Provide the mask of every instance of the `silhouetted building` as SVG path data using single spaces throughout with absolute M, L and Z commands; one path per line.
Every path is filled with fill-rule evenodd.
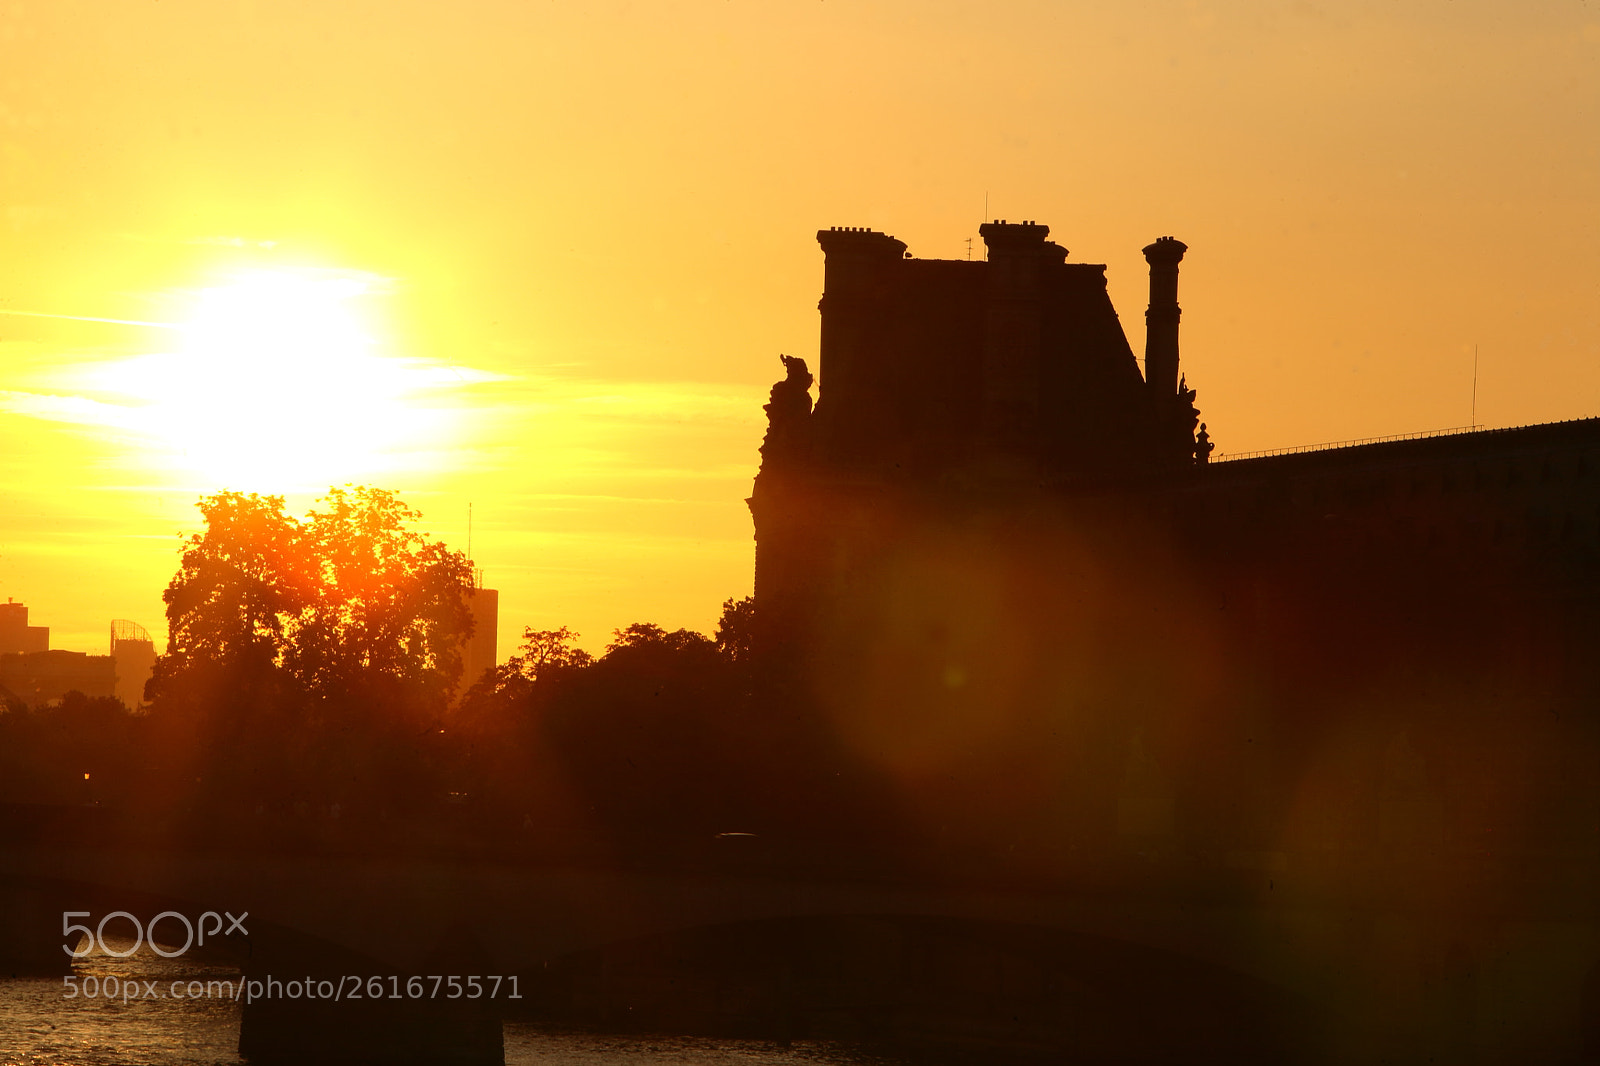
M 0 685 L 9 690 L 30 706 L 40 706 L 60 698 L 70 691 L 78 691 L 90 697 L 105 697 L 114 695 L 116 683 L 115 667 L 111 657 L 61 650 L 48 650 L 25 653 L 0 655 Z
M 14 654 L 40 652 L 48 649 L 48 627 L 28 625 L 28 612 L 27 607 L 8 598 L 6 604 L 0 604 L 0 654 Z
M 1102 267 L 1069 264 L 1041 225 L 984 225 L 988 262 L 916 260 L 884 233 L 826 229 L 820 395 L 813 410 L 805 361 L 785 357 L 786 378 L 774 386 L 754 494 L 757 648 L 769 676 L 867 744 L 919 764 L 969 758 L 951 738 L 1014 746 L 1025 762 L 1078 729 L 1081 743 L 1057 754 L 1086 852 L 1122 837 L 1199 841 L 1223 851 L 1263 847 L 1274 799 L 1331 729 L 1360 732 L 1371 756 L 1400 744 L 1414 760 L 1456 767 L 1413 795 L 1432 818 L 1424 838 L 1468 840 L 1479 766 L 1544 818 L 1537 833 L 1594 834 L 1582 811 L 1600 808 L 1600 780 L 1562 768 L 1578 752 L 1600 757 L 1600 677 L 1587 665 L 1600 638 L 1600 418 L 1213 460 L 1178 362 L 1177 265 L 1186 247 L 1167 237 L 1144 248 L 1152 275 L 1143 376 L 1105 294 Z M 1340 830 L 1376 841 L 1394 827 Z M 998 821 L 1031 817 L 1021 809 L 989 812 Z M 1539 726 L 1518 734 L 1506 722 L 1524 719 Z M 1241 720 L 1262 736 L 1233 734 Z M 1103 767 L 1128 768 L 1115 782 Z
M 498 590 L 483 588 L 482 571 L 474 571 L 474 587 L 469 595 L 467 602 L 473 621 L 473 633 L 461 646 L 463 669 L 454 698 L 458 699 L 489 669 L 497 663 Z
M 1153 371 L 1145 381 L 1107 294 L 1104 265 L 1067 263 L 1067 249 L 1047 240 L 1048 226 L 996 222 L 979 229 L 988 247 L 987 262 L 910 259 L 903 242 L 875 231 L 832 229 L 817 234 L 826 256 L 819 371 L 824 383 L 808 433 L 796 446 L 819 469 L 840 477 L 872 476 L 900 484 L 970 483 L 1005 478 L 1061 484 L 1108 476 L 1124 477 L 1186 464 L 1192 456 L 1194 411 L 1179 383 L 1177 269 L 1186 246 L 1167 237 L 1144 249 L 1153 266 L 1146 359 Z
M 1104 265 L 1070 263 L 1044 224 L 995 221 L 979 228 L 988 248 L 987 261 L 916 260 L 895 238 L 872 230 L 834 228 L 817 233 L 826 258 L 820 346 L 822 387 L 813 411 L 808 391 L 812 378 L 803 360 L 785 358 L 788 377 L 773 388 L 761 467 L 750 502 L 757 540 L 755 596 L 769 642 L 789 643 L 831 599 L 861 593 L 874 557 L 895 550 L 908 528 L 922 528 L 927 513 L 958 511 L 1001 499 L 1015 500 L 1156 482 L 1193 467 L 1198 413 L 1179 369 L 1177 274 L 1186 246 L 1167 236 L 1143 249 L 1152 267 L 1145 361 L 1150 373 L 1143 376 L 1107 293 Z
M 819 395 L 813 410 L 806 363 L 785 356 L 787 376 L 772 389 L 768 431 L 750 504 L 757 540 L 755 597 L 765 642 L 799 653 L 882 599 L 888 574 L 933 538 L 978 537 L 1006 556 L 1047 528 L 1097 529 L 1126 548 L 1156 544 L 1193 579 L 1289 556 L 1296 568 L 1340 567 L 1356 553 L 1378 568 L 1404 565 L 1407 579 L 1449 572 L 1459 588 L 1487 581 L 1529 590 L 1522 577 L 1531 567 L 1571 597 L 1592 595 L 1600 501 L 1593 475 L 1600 420 L 1214 462 L 1179 362 L 1178 265 L 1188 248 L 1167 236 L 1142 249 L 1151 267 L 1143 375 L 1107 295 L 1104 266 L 1070 263 L 1042 224 L 995 222 L 981 226 L 987 261 L 919 260 L 886 233 L 834 228 L 817 234 L 826 257 L 821 323 Z
M 143 704 L 145 683 L 151 675 L 157 658 L 153 641 L 145 628 L 129 620 L 112 620 L 110 631 L 110 652 L 116 674 L 115 695 L 131 709 Z
M 1143 375 L 1105 294 L 1102 268 L 1068 263 L 1040 225 L 985 225 L 988 262 L 915 261 L 893 237 L 864 230 L 826 230 L 819 398 L 804 360 L 785 358 L 753 493 L 758 651 L 772 694 L 818 717 L 844 751 L 886 772 L 901 810 L 963 864 L 1021 864 L 1081 886 L 1148 876 L 1166 893 L 1256 892 L 1263 908 L 1327 902 L 1292 948 L 1322 1006 L 1382 1047 L 1424 1048 L 1458 1062 L 1475 1042 L 1496 1048 L 1483 1061 L 1525 1061 L 1531 1048 L 1559 1062 L 1600 1044 L 1600 974 L 1592 892 L 1600 847 L 1600 672 L 1600 418 L 1214 459 L 1178 362 L 1177 267 L 1186 247 L 1167 237 L 1144 249 L 1151 271 Z M 1372 948 L 1341 957 L 1335 947 L 1354 935 Z M 1404 928 L 1404 956 L 1383 946 Z M 1360 911 L 1368 926 L 1328 917 Z
M 0 688 L 30 706 L 39 706 L 55 700 L 74 690 L 92 697 L 112 696 L 117 690 L 117 675 L 113 656 L 93 656 L 86 653 L 48 649 L 49 627 L 29 626 L 27 606 L 9 600 L 0 606 Z

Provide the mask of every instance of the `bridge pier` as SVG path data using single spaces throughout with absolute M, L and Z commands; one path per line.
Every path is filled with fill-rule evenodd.
M 264 926 L 252 930 L 251 957 L 245 967 L 239 1053 L 256 1066 L 273 1066 L 308 1063 L 360 1063 L 369 1066 L 504 1066 L 501 999 L 471 994 L 467 977 L 479 982 L 488 975 L 473 952 L 434 950 L 417 973 L 399 973 L 392 967 Z
M 0 977 L 37 976 L 58 976 L 70 972 L 70 959 L 62 950 L 60 892 L 48 887 L 0 877 Z
M 480 1007 L 413 1003 L 405 1001 L 375 1000 L 359 1003 L 321 1000 L 265 999 L 243 1005 L 239 1046 L 240 1055 L 258 1066 L 306 1063 L 360 1063 L 375 1066 L 504 1066 L 501 1018 Z M 332 982 L 338 978 L 331 974 L 319 980 Z

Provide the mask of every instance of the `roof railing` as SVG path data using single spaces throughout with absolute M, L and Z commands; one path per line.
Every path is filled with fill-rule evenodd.
M 1256 451 L 1221 453 L 1211 459 L 1211 463 L 1218 463 L 1298 453 L 1342 449 L 1372 444 L 1465 434 L 1485 430 L 1483 424 L 1402 434 L 1351 439 L 1339 441 Z

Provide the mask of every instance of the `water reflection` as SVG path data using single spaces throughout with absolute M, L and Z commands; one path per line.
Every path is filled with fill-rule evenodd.
M 58 978 L 0 978 L 0 1066 L 230 1066 L 244 1062 L 237 1053 L 241 1005 L 225 995 L 172 996 L 174 981 L 187 991 L 195 981 L 216 991 L 222 981 L 238 981 L 238 969 L 206 965 L 188 956 L 165 960 L 144 944 L 124 959 L 98 950 L 72 963 L 71 983 Z M 797 1042 L 789 1049 L 764 1041 L 544 1031 L 529 1023 L 507 1022 L 504 1030 L 506 1066 L 592 1066 L 621 1063 L 637 1066 L 793 1066 L 800 1064 L 863 1066 L 885 1061 L 856 1049 L 820 1042 Z M 133 942 L 106 937 L 111 952 L 128 951 Z
M 188 956 L 165 960 L 144 944 L 126 958 L 116 958 L 98 950 L 72 963 L 71 983 L 60 978 L 21 978 L 0 980 L 0 1063 L 4 1066 L 123 1066 L 134 1063 L 156 1066 L 209 1066 L 242 1062 L 237 1053 L 239 1005 L 227 997 L 173 997 L 172 983 L 236 981 L 238 970 L 206 965 Z M 128 951 L 133 942 L 106 937 L 111 952 Z

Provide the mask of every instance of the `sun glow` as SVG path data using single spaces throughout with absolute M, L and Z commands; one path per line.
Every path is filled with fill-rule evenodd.
M 382 280 L 353 274 L 256 272 L 198 292 L 179 332 L 183 342 L 176 352 L 135 358 L 101 370 L 100 384 L 145 400 L 136 420 L 173 453 L 170 460 L 216 485 L 263 491 L 293 491 L 371 477 L 392 467 L 398 451 L 438 446 L 448 434 L 447 414 L 416 401 L 414 394 L 439 383 L 440 369 L 382 353 L 359 309 L 363 298 L 381 290 Z

